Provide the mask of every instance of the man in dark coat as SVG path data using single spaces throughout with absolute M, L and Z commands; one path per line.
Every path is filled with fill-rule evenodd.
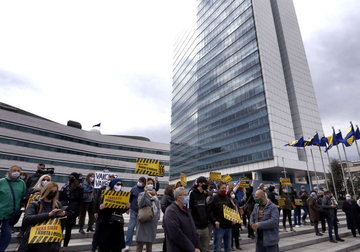
M 165 212 L 164 219 L 164 227 L 166 235 L 166 241 L 167 251 L 172 252 L 200 252 L 200 243 L 199 239 L 193 219 L 191 213 L 187 210 L 186 206 L 189 201 L 189 197 L 187 192 L 184 187 L 175 188 L 174 195 L 175 202 L 168 206 Z
M 351 231 L 354 237 L 356 237 L 356 231 L 357 229 L 360 235 L 360 208 L 355 201 L 352 200 L 350 195 L 348 193 L 346 196 L 346 202 L 343 203 L 342 207 L 342 211 L 345 212 L 346 216 L 347 225 L 348 229 L 351 229 Z
M 39 164 L 38 164 L 36 173 L 30 176 L 27 181 L 26 186 L 27 188 L 31 188 L 34 187 L 38 180 L 43 174 L 41 172 L 44 168 L 45 170 L 45 165 L 41 163 Z
M 330 242 L 337 243 L 337 241 L 339 241 L 343 242 L 344 240 L 340 238 L 340 236 L 338 234 L 338 228 L 337 221 L 336 221 L 334 209 L 337 207 L 335 203 L 331 200 L 332 195 L 331 191 L 327 191 L 325 194 L 325 195 L 322 200 L 322 207 L 328 223 L 328 229 Z M 334 240 L 332 234 L 332 230 L 334 227 L 334 231 L 336 239 L 337 240 Z
M 318 223 L 320 219 L 319 214 L 319 207 L 317 201 L 317 196 L 315 192 L 313 192 L 309 195 L 311 196 L 307 198 L 307 203 L 309 207 L 310 215 L 310 220 L 314 222 L 314 226 L 315 232 L 317 236 L 321 236 L 324 235 L 320 233 L 318 227 Z

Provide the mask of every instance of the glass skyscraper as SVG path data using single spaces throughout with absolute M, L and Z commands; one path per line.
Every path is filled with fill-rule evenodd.
M 217 1 L 203 0 L 197 2 L 197 22 L 193 27 L 179 37 L 175 45 L 173 78 L 172 118 L 171 129 L 170 180 L 176 180 L 179 176 L 179 172 L 183 172 L 192 180 L 200 175 L 207 176 L 209 171 L 219 171 L 224 174 L 229 173 L 232 177 L 243 176 L 256 170 L 265 170 L 262 175 L 278 172 L 284 165 L 294 171 L 302 171 L 306 155 L 302 152 L 283 146 L 287 143 L 302 135 L 310 137 L 315 131 L 322 132 L 322 128 L 313 87 L 292 1 L 273 1 L 251 0 Z M 312 98 L 311 106 L 306 102 Z M 316 155 L 316 163 L 320 162 Z M 275 178 L 269 174 L 269 179 Z

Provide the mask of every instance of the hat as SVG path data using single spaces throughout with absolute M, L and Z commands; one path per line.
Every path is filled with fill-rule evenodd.
M 203 176 L 200 176 L 197 180 L 198 183 L 205 183 L 203 182 L 207 183 L 207 179 Z
M 109 184 L 109 187 L 112 189 L 116 183 L 121 182 L 121 179 L 117 178 L 115 178 L 111 180 Z
M 76 180 L 79 180 L 79 174 L 75 172 L 74 172 L 70 174 L 70 176 L 74 176 Z
M 305 189 L 305 186 L 303 185 L 300 187 L 303 189 Z
M 270 192 L 272 192 L 276 189 L 275 188 L 274 186 L 270 186 L 269 189 Z
M 146 178 L 144 177 L 140 177 L 139 180 L 143 182 L 145 185 L 146 183 Z

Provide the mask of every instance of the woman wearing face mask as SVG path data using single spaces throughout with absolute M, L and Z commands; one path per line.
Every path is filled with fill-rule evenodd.
M 286 218 L 288 218 L 289 226 L 290 224 L 290 229 L 291 231 L 295 231 L 292 226 L 291 212 L 292 210 L 292 199 L 291 195 L 287 192 L 286 187 L 282 188 L 284 187 L 280 186 L 280 190 L 279 194 L 281 198 L 284 198 L 284 202 L 285 204 L 286 205 L 282 206 L 283 214 L 283 231 L 286 232 L 287 232 L 286 225 Z M 292 184 L 290 187 L 292 188 Z M 280 181 L 281 183 L 281 178 Z M 296 192 L 295 193 L 296 195 Z
M 60 202 L 56 200 L 58 195 L 58 185 L 54 182 L 48 182 L 43 188 L 40 194 L 40 200 L 31 202 L 25 212 L 23 222 L 27 228 L 23 237 L 22 242 L 19 248 L 19 251 L 36 252 L 58 252 L 60 248 L 60 242 L 54 243 L 45 243 L 27 244 L 28 239 L 30 234 L 31 226 L 41 223 L 50 219 L 64 216 L 66 212 L 59 212 L 62 206 Z
M 89 173 L 86 177 L 83 186 L 84 190 L 83 201 L 81 207 L 80 215 L 79 220 L 79 231 L 81 234 L 85 234 L 85 232 L 83 229 L 84 224 L 86 215 L 86 212 L 88 212 L 89 218 L 87 232 L 91 231 L 92 232 L 94 231 L 92 225 L 93 227 L 94 221 L 94 188 L 93 190 L 94 184 L 95 174 L 93 173 Z
M 66 210 L 66 214 L 67 218 L 65 226 L 65 231 L 64 246 L 62 251 L 65 251 L 71 238 L 71 231 L 73 227 L 74 227 L 76 223 L 76 219 L 79 215 L 82 201 L 83 201 L 83 195 L 84 191 L 82 186 L 79 186 L 79 173 L 74 172 L 69 175 L 69 182 L 62 187 L 59 194 L 59 200 L 63 206 L 69 206 Z
M 26 183 L 27 183 L 28 177 L 28 176 L 27 172 L 22 171 L 20 174 L 20 178 Z
M 160 217 L 160 212 L 159 201 L 156 195 L 156 192 L 154 188 L 154 180 L 151 178 L 147 178 L 147 182 L 143 192 L 139 194 L 138 199 L 138 205 L 139 209 L 140 209 L 146 206 L 152 207 L 153 212 L 154 216 L 152 220 L 143 223 L 137 222 L 136 231 L 137 229 L 136 236 L 137 247 L 135 251 L 140 252 L 143 250 L 143 246 L 146 245 L 146 251 L 152 251 L 152 245 L 155 241 L 157 231 L 157 227 L 158 221 Z
M 348 193 L 346 196 L 346 202 L 343 203 L 342 207 L 342 211 L 346 213 L 347 228 L 352 230 L 351 231 L 353 236 L 356 237 L 356 229 L 358 232 L 360 236 L 360 208 L 354 200 L 352 200 L 350 195 Z
M 247 223 L 248 234 L 248 238 L 250 238 L 255 239 L 254 232 L 250 225 L 250 216 L 254 208 L 255 203 L 253 194 L 253 188 L 255 181 L 256 180 L 253 180 L 251 185 L 247 189 L 245 195 L 244 194 L 242 201 L 238 205 L 243 207 L 244 214 L 243 216 L 244 220 L 244 224 Z M 246 218 L 247 220 L 247 221 L 245 220 Z
M 97 195 L 95 202 L 95 210 L 96 226 L 99 231 L 98 244 L 99 248 L 98 252 L 110 252 L 108 251 L 116 252 L 121 251 L 125 246 L 124 233 L 124 229 L 123 225 L 119 225 L 111 224 L 111 219 L 113 214 L 120 215 L 123 221 L 122 214 L 125 213 L 129 208 L 123 209 L 116 209 L 106 208 L 105 204 L 102 204 L 102 192 L 109 190 L 112 191 L 120 192 L 122 187 L 122 183 L 119 178 L 115 178 L 109 182 L 108 188 L 105 186 L 100 189 Z M 126 207 L 130 207 L 130 203 L 128 203 Z
M 240 234 L 239 230 L 240 228 L 240 224 L 236 222 L 236 223 L 232 225 L 232 233 L 231 246 L 231 250 L 234 251 L 235 251 L 233 244 L 234 239 L 235 239 L 235 243 L 236 249 L 241 250 L 239 239 Z M 231 184 L 233 185 L 229 185 L 229 189 L 227 193 L 233 206 L 235 207 L 237 212 L 239 212 L 239 203 L 236 198 L 236 196 L 233 190 L 235 186 L 235 185 Z
M 34 187 L 31 190 L 30 194 L 33 194 L 40 195 L 40 193 L 43 188 L 47 183 L 51 181 L 51 177 L 48 175 L 42 175 L 38 180 Z
M 320 219 L 319 210 L 319 206 L 317 202 L 317 197 L 316 192 L 313 192 L 309 195 L 311 196 L 307 198 L 307 201 L 310 213 L 310 218 L 314 223 L 315 234 L 318 236 L 321 236 L 324 235 L 320 233 L 318 227 L 318 223 Z

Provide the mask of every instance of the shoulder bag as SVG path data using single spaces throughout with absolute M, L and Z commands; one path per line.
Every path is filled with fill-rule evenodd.
M 16 208 L 15 197 L 14 191 L 12 187 L 11 183 L 8 179 L 7 181 L 8 183 L 11 190 L 11 191 L 13 198 L 13 214 L 9 220 L 9 224 L 10 226 L 14 226 L 19 220 L 22 213 L 22 212 L 23 211 L 14 209 Z
M 124 219 L 122 215 L 116 214 L 115 211 L 112 215 L 109 223 L 112 225 L 117 226 L 123 226 L 124 224 Z
M 145 206 L 140 209 L 139 210 L 138 216 L 138 220 L 140 223 L 144 223 L 150 221 L 154 218 L 154 215 L 152 207 L 148 206 Z

